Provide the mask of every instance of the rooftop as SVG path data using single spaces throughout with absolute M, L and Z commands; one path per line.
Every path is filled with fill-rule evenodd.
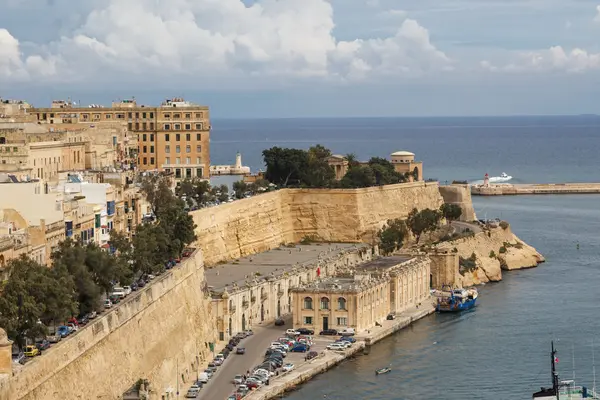
M 243 286 L 246 280 L 266 278 L 271 275 L 277 277 L 295 268 L 302 267 L 316 266 L 320 256 L 324 259 L 336 256 L 344 252 L 368 247 L 367 245 L 361 244 L 335 243 L 327 244 L 323 243 L 310 245 L 297 245 L 293 247 L 281 247 L 265 252 L 241 258 L 239 260 L 212 268 L 206 269 L 205 273 L 208 284 L 213 292 L 222 292 L 224 288 L 235 283 L 239 286 Z
M 392 256 L 388 257 L 382 257 L 357 266 L 356 269 L 360 269 L 369 272 L 375 272 L 380 271 L 384 269 L 388 269 L 397 265 L 413 259 L 415 257 L 405 256 Z
M 391 156 L 415 156 L 415 154 L 411 152 L 405 151 L 398 151 L 393 153 L 392 152 Z

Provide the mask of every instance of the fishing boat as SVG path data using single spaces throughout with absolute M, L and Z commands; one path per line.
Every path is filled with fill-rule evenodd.
M 489 181 L 490 183 L 505 182 L 510 181 L 512 178 L 513 177 L 509 175 L 504 172 L 502 172 L 500 176 L 490 177 L 489 176 Z
M 378 375 L 383 374 L 391 372 L 391 368 L 387 367 L 386 367 L 375 370 L 375 374 Z
M 471 309 L 471 308 L 475 307 L 478 295 L 478 291 L 474 288 L 466 289 L 462 288 L 458 289 L 453 289 L 448 286 L 443 286 L 442 290 L 435 293 L 437 300 L 436 311 L 441 312 L 458 312 Z
M 551 368 L 552 388 L 546 388 L 542 387 L 540 391 L 533 393 L 533 399 L 538 400 L 573 400 L 584 399 L 599 400 L 600 396 L 595 391 L 595 387 L 591 390 L 583 386 L 576 386 L 574 380 L 570 380 L 560 381 L 556 369 L 556 363 L 558 363 L 557 352 L 554 347 L 554 343 L 552 341 L 551 348 Z

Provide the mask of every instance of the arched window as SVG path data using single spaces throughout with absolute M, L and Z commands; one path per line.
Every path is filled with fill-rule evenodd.
M 229 300 L 229 309 L 232 309 L 233 307 L 233 300 Z
M 329 302 L 330 302 L 328 298 L 326 297 L 322 297 L 321 300 L 320 308 L 323 310 L 328 310 L 329 308 Z
M 342 297 L 339 297 L 338 300 L 338 309 L 341 310 L 346 310 L 346 299 Z
M 313 301 L 311 297 L 305 297 L 304 300 L 304 309 L 307 309 L 312 310 L 313 308 Z

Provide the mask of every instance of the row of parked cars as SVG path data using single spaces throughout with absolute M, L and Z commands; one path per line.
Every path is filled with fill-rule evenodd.
M 245 338 L 253 334 L 254 333 L 250 330 L 236 334 L 229 342 L 215 357 L 208 365 L 204 372 L 199 374 L 198 378 L 188 390 L 185 396 L 187 398 L 197 398 L 203 386 L 206 385 L 213 376 L 237 346 L 236 354 L 245 354 L 245 348 L 239 346 L 240 342 Z

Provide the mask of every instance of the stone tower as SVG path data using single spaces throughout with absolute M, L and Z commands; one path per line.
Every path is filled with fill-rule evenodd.
M 240 169 L 242 168 L 242 164 L 241 153 L 239 152 L 236 153 L 235 165 L 235 169 Z
M 489 187 L 489 176 L 487 172 L 484 177 L 483 185 L 486 187 Z

